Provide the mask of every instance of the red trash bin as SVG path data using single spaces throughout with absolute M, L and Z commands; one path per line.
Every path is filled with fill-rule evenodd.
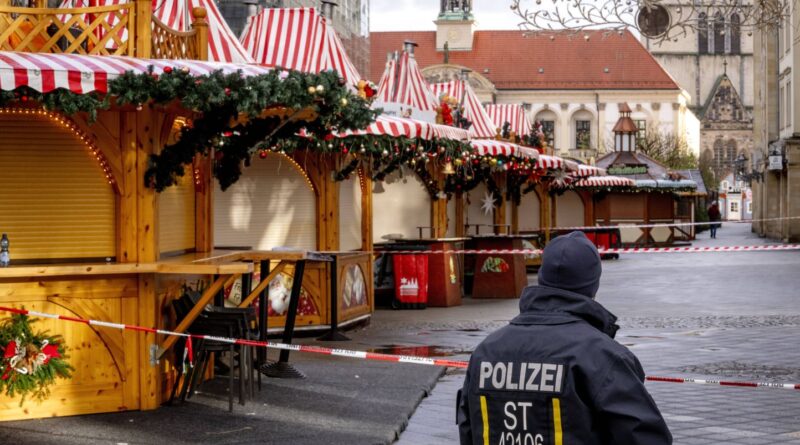
M 395 300 L 399 303 L 400 307 L 410 307 L 423 308 L 427 305 L 428 295 L 428 255 L 399 254 L 401 255 L 393 255 L 393 268 L 395 287 Z

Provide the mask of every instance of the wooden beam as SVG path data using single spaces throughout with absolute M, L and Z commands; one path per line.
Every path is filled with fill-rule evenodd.
M 197 252 L 211 252 L 213 249 L 213 208 L 214 182 L 212 162 L 213 156 L 213 152 L 206 156 L 198 156 L 195 161 L 194 168 L 197 169 L 198 181 L 195 186 L 195 247 Z
M 245 308 L 251 305 L 253 302 L 264 290 L 277 275 L 281 273 L 285 268 L 288 265 L 287 262 L 280 262 L 266 277 L 262 278 L 258 285 L 239 305 L 240 308 Z
M 134 56 L 140 58 L 146 59 L 151 57 L 152 37 L 151 38 L 152 4 L 151 0 L 135 0 L 134 28 L 135 32 L 133 36 L 129 36 L 130 39 L 134 39 Z
M 120 190 L 120 195 L 117 202 L 117 261 L 125 263 L 138 261 L 137 235 L 138 223 L 137 197 L 138 183 L 144 180 L 139 177 L 137 166 L 136 114 L 132 112 L 122 112 L 120 122 L 120 136 L 121 159 L 123 172 L 121 177 L 117 178 Z
M 179 333 L 185 332 L 188 328 L 197 318 L 204 309 L 206 305 L 210 303 L 214 297 L 225 285 L 239 277 L 241 275 L 237 274 L 235 275 L 223 275 L 216 279 L 205 291 L 192 309 L 173 331 Z M 175 344 L 179 337 L 171 335 L 160 345 L 160 354 L 162 355 Z
M 464 199 L 463 192 L 457 192 L 455 195 L 455 237 L 464 237 L 466 231 L 465 225 L 466 221 L 465 216 L 465 212 Z
M 372 189 L 373 185 L 371 177 L 371 168 L 369 166 L 362 168 L 359 172 L 362 186 L 361 191 L 361 199 L 362 215 L 361 226 L 362 240 L 361 249 L 368 252 L 373 251 L 373 200 Z

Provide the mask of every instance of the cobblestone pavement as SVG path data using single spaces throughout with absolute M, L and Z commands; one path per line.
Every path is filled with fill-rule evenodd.
M 619 316 L 622 327 L 618 339 L 639 357 L 648 375 L 788 382 L 800 382 L 800 290 L 800 252 L 753 252 L 743 253 L 626 255 L 619 260 L 606 261 L 598 300 Z M 678 444 L 800 444 L 800 391 L 792 390 L 738 388 L 653 382 L 646 384 L 664 414 Z M 503 325 L 518 312 L 516 300 L 492 301 L 466 299 L 462 307 L 411 311 L 379 311 L 371 327 L 355 335 L 359 347 L 388 348 L 399 346 L 419 346 L 418 353 L 442 354 L 466 360 L 470 350 L 491 331 Z M 442 377 L 430 396 L 422 402 L 397 443 L 413 445 L 458 443 L 455 423 L 455 395 L 463 380 L 463 371 L 450 370 Z M 742 225 L 725 225 L 716 240 L 709 240 L 704 233 L 694 245 L 749 245 L 766 243 L 749 233 L 749 227 Z

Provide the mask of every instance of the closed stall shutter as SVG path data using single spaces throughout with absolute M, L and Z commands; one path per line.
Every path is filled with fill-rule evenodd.
M 83 142 L 68 129 L 44 116 L 34 115 L 5 115 L 0 118 L 0 232 L 7 233 L 10 241 L 11 260 L 103 258 L 115 256 L 116 225 L 115 220 L 115 194 L 97 161 Z
M 401 235 L 406 239 L 415 239 L 419 237 L 417 226 L 431 226 L 431 200 L 423 184 L 413 172 L 404 168 L 402 179 L 398 173 L 389 176 L 386 182 L 376 183 L 376 190 L 373 196 L 373 242 L 380 242 L 387 241 L 383 236 L 393 234 Z
M 522 195 L 518 210 L 519 220 L 519 227 L 522 232 L 535 230 L 540 228 L 540 201 L 536 193 L 530 191 L 529 193 Z
M 446 233 L 446 237 L 455 237 L 456 233 L 456 228 L 458 224 L 463 224 L 463 221 L 456 221 L 456 203 L 457 199 L 454 194 L 448 201 L 447 206 L 447 214 L 448 222 Z
M 191 174 L 186 174 L 179 179 L 179 184 L 168 188 L 158 194 L 158 211 L 159 249 L 161 253 L 177 252 L 194 249 L 195 245 L 195 189 Z
M 217 184 L 214 199 L 214 231 L 215 247 L 242 247 L 264 250 L 280 247 L 310 250 L 317 249 L 316 234 L 316 197 L 307 179 L 292 160 L 280 154 L 270 154 L 264 159 L 254 159 L 252 165 L 244 169 L 243 176 L 223 193 Z
M 557 197 L 556 212 L 557 217 L 556 224 L 559 227 L 565 227 L 584 226 L 584 205 L 579 195 L 573 191 L 567 191 L 562 195 Z
M 339 201 L 340 205 L 339 220 L 340 242 L 340 250 L 356 250 L 361 248 L 362 240 L 361 234 L 362 214 L 361 199 L 362 195 L 360 183 L 358 175 L 353 174 L 350 179 L 343 181 L 339 183 Z
M 467 216 L 467 220 L 466 224 L 470 224 L 469 234 L 474 234 L 476 229 L 473 225 L 481 224 L 480 233 L 484 234 L 493 233 L 493 228 L 485 225 L 494 225 L 494 209 L 487 214 L 482 207 L 485 199 L 488 193 L 488 188 L 483 182 L 473 189 L 466 193 Z M 500 196 L 493 196 L 496 206 L 499 202 Z

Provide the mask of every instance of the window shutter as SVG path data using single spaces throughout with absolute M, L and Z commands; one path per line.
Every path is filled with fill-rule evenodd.
M 557 198 L 556 213 L 556 225 L 559 227 L 565 227 L 584 226 L 584 206 L 582 201 L 576 192 L 568 191 Z
M 10 241 L 10 254 L 12 262 L 16 260 L 71 259 L 114 257 L 116 249 L 115 194 L 97 161 L 83 142 L 71 131 L 44 116 L 34 115 L 5 115 L 0 118 L 0 219 L 0 232 L 7 233 Z
M 354 173 L 348 180 L 339 182 L 339 216 L 340 250 L 348 251 L 351 250 L 357 250 L 361 248 L 362 240 L 361 232 L 362 214 L 361 199 L 362 195 L 360 183 L 358 175 Z
M 386 191 L 373 194 L 373 242 L 385 242 L 384 235 L 393 234 L 402 234 L 405 239 L 415 239 L 419 237 L 418 226 L 431 226 L 431 202 L 430 197 L 424 185 L 411 170 L 403 168 L 403 176 L 401 180 L 398 173 L 393 174 L 387 181 L 379 184 Z
M 160 253 L 166 253 L 190 250 L 195 248 L 195 188 L 190 168 L 187 167 L 189 171 L 183 177 L 179 178 L 178 184 L 169 188 L 158 194 L 158 213 L 159 247 Z
M 316 228 L 316 196 L 306 178 L 294 161 L 283 155 L 270 153 L 266 159 L 253 159 L 252 165 L 244 169 L 242 177 L 224 192 L 216 185 L 214 200 L 214 231 L 215 247 L 247 247 L 259 250 L 265 250 L 280 247 L 313 250 L 317 249 Z

